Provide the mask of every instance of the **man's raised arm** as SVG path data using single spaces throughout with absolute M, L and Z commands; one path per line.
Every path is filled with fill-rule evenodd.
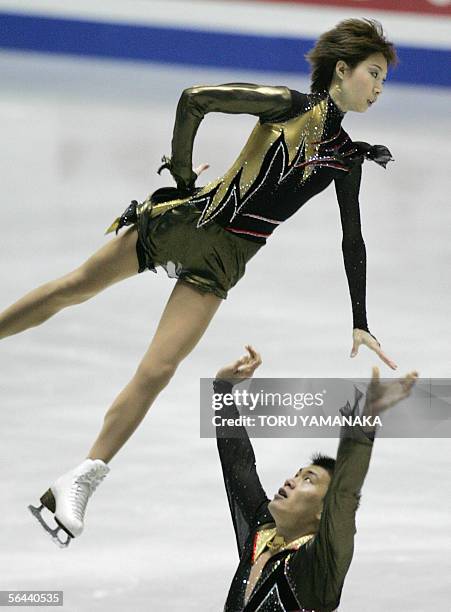
M 353 556 L 355 528 L 355 515 L 359 504 L 361 488 L 368 470 L 376 428 L 365 428 L 358 426 L 343 426 L 333 478 L 326 495 L 318 533 L 311 542 L 297 552 L 288 562 L 288 579 L 304 606 L 332 611 L 338 606 L 345 578 Z M 378 369 L 373 367 L 373 377 L 369 386 L 362 416 L 374 417 L 396 404 L 409 395 L 418 373 L 413 372 L 402 379 L 388 383 L 380 383 Z M 349 404 L 341 411 L 344 416 L 358 416 L 359 400 L 362 394 L 356 390 L 356 396 L 352 410 Z
M 252 527 L 259 521 L 259 517 L 267 514 L 266 510 L 267 498 L 259 479 L 256 469 L 255 455 L 245 427 L 227 424 L 228 419 L 236 420 L 240 415 L 233 400 L 233 385 L 252 376 L 254 371 L 261 363 L 260 355 L 251 347 L 247 345 L 248 354 L 229 366 L 221 369 L 218 373 L 214 382 L 215 400 L 221 402 L 222 406 L 216 413 L 218 424 L 216 428 L 217 443 L 228 500 L 231 512 L 240 555 Z

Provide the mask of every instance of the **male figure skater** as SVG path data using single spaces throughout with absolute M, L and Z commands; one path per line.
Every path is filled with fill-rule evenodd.
M 224 612 L 331 612 L 338 607 L 345 578 L 352 559 L 355 528 L 355 514 L 359 503 L 360 491 L 368 469 L 376 429 L 357 426 L 343 426 L 336 460 L 322 455 L 314 456 L 311 464 L 298 470 L 293 477 L 287 479 L 271 501 L 266 496 L 256 471 L 254 452 L 245 428 L 240 428 L 240 437 L 230 437 L 238 428 L 225 423 L 217 427 L 217 441 L 224 479 L 239 551 L 240 561 L 229 591 Z M 418 376 L 414 371 L 400 380 L 384 384 L 380 382 L 378 368 L 374 369 L 361 416 L 375 417 L 408 396 Z M 261 363 L 260 355 L 250 346 L 246 346 L 247 355 L 219 371 L 214 382 L 215 394 L 231 393 L 234 384 L 252 376 L 255 370 Z M 239 416 L 236 406 L 227 400 L 216 414 L 222 417 L 235 418 Z M 341 410 L 343 415 L 357 416 L 362 395 L 357 391 L 353 409 L 349 404 Z

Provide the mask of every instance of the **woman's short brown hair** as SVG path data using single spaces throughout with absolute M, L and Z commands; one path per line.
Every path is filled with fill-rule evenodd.
M 337 61 L 342 60 L 349 66 L 353 68 L 372 54 L 378 52 L 382 53 L 387 61 L 388 66 L 394 65 L 398 62 L 394 45 L 385 38 L 382 26 L 378 21 L 371 19 L 353 19 L 343 20 L 332 29 L 322 34 L 313 48 L 305 55 L 312 68 L 311 79 L 311 92 L 320 92 L 329 89 Z

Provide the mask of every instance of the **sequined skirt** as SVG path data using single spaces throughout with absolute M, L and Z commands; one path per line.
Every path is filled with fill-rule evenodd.
M 227 298 L 227 293 L 244 275 L 247 262 L 255 255 L 262 245 L 234 235 L 213 222 L 198 228 L 197 222 L 201 213 L 194 205 L 188 203 L 180 205 L 152 219 L 146 210 L 138 214 L 137 225 L 138 232 L 137 251 L 140 273 L 146 269 L 154 270 L 162 266 L 170 277 L 180 279 L 193 285 L 200 290 L 213 293 L 223 299 Z

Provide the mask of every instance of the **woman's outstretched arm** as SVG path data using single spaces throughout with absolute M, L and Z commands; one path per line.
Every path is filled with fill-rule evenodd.
M 275 121 L 286 115 L 292 104 L 292 91 L 286 87 L 276 87 L 237 83 L 215 86 L 198 86 L 184 90 L 178 104 L 172 142 L 172 152 L 169 167 L 179 189 L 188 190 L 193 187 L 196 177 L 192 169 L 192 154 L 194 139 L 199 126 L 205 115 L 210 112 L 219 112 L 235 114 L 249 114 L 257 116 L 266 121 Z
M 351 169 L 344 177 L 335 180 L 335 186 L 340 212 L 343 235 L 342 245 L 344 264 L 346 272 L 351 299 L 353 316 L 353 328 L 368 331 L 366 311 L 366 250 L 361 231 L 359 204 L 359 194 L 362 169 L 360 163 Z
M 377 339 L 369 332 L 366 314 L 366 250 L 361 231 L 359 200 L 359 194 L 362 169 L 361 164 L 354 165 L 347 175 L 342 178 L 334 180 L 340 211 L 343 235 L 342 245 L 344 262 L 351 297 L 353 316 L 353 346 L 350 357 L 355 357 L 361 344 L 365 345 L 376 353 L 382 361 L 392 369 L 396 369 L 396 364 L 383 352 Z

